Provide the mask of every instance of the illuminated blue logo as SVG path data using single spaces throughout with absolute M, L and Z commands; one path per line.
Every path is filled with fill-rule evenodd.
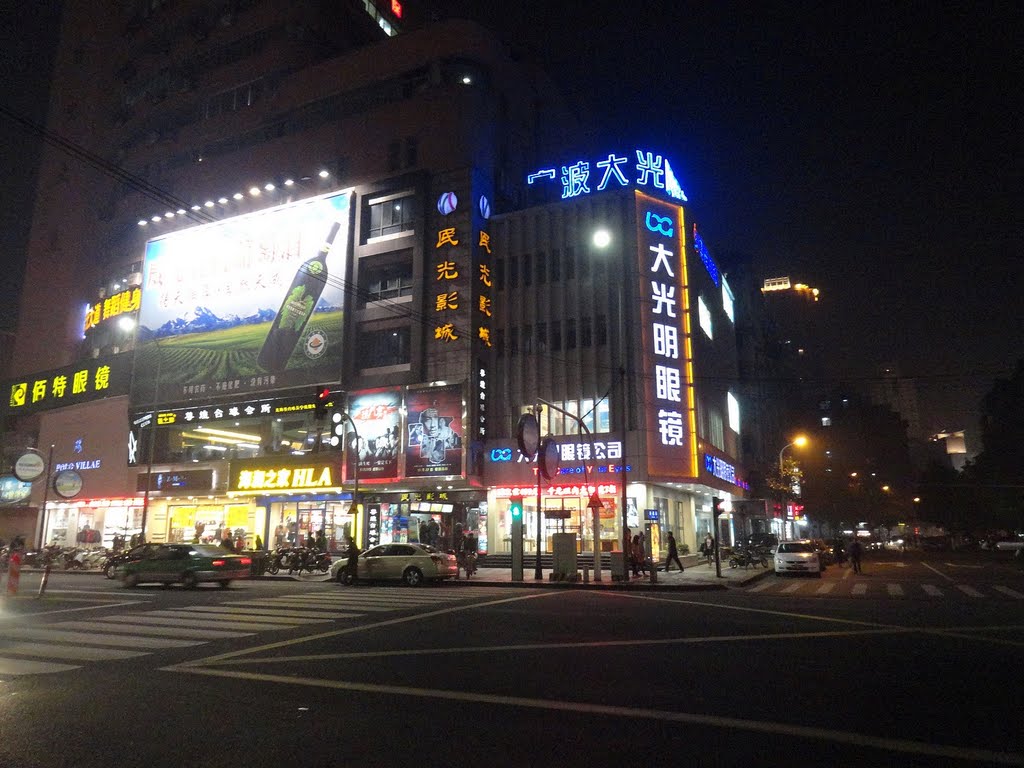
M 513 460 L 512 448 L 496 448 L 491 450 L 490 455 L 491 462 L 498 463 L 509 462 Z
M 612 152 L 603 159 L 595 161 L 594 166 L 603 173 L 595 190 L 604 192 L 610 185 L 614 188 L 626 188 L 633 184 L 640 188 L 653 188 L 664 193 L 677 200 L 687 202 L 687 198 L 667 159 L 662 155 L 638 149 L 621 156 Z M 560 181 L 562 187 L 561 198 L 568 199 L 591 193 L 590 183 L 590 160 L 579 160 L 561 166 L 561 175 L 555 167 L 540 169 L 526 176 L 528 186 L 545 181 Z M 635 180 L 631 182 L 629 174 L 635 172 Z
M 733 484 L 737 484 L 734 466 L 717 457 L 708 454 L 704 454 L 705 470 L 710 474 L 720 479 Z
M 645 224 L 650 231 L 662 234 L 671 238 L 674 234 L 674 230 L 671 217 L 665 216 L 661 216 L 651 211 L 646 211 Z
M 694 248 L 701 260 L 713 282 L 717 287 L 720 283 L 720 275 L 716 264 L 697 231 L 696 225 L 694 225 Z

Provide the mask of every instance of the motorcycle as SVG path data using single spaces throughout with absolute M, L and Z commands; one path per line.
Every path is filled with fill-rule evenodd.
M 762 552 L 752 549 L 738 549 L 733 551 L 729 559 L 729 564 L 731 568 L 744 567 L 748 567 L 752 565 L 759 565 L 762 567 L 768 567 L 768 562 L 767 558 Z

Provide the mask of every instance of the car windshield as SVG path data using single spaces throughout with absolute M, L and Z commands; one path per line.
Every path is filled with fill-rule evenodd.
M 221 557 L 230 554 L 222 547 L 214 545 L 207 545 L 197 544 L 192 546 L 192 551 L 201 556 L 206 557 Z
M 805 542 L 784 542 L 779 545 L 778 552 L 781 553 L 812 553 L 816 551 L 814 544 Z

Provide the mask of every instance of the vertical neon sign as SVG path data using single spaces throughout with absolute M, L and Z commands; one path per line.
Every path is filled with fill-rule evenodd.
M 641 295 L 644 299 L 639 308 L 641 322 L 648 467 L 652 477 L 695 478 L 698 474 L 692 332 L 683 208 L 636 191 L 638 268 Z

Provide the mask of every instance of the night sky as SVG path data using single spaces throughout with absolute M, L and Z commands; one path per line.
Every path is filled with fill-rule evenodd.
M 868 378 L 889 361 L 919 384 L 924 425 L 932 429 L 974 426 L 979 397 L 1024 354 L 1024 193 L 1021 116 L 1024 111 L 1024 16 L 1016 3 L 845 3 L 841 4 L 532 2 L 464 2 L 437 3 L 445 15 L 475 17 L 492 27 L 518 51 L 542 61 L 575 102 L 592 112 L 591 133 L 579 142 L 594 149 L 645 146 L 669 155 L 712 250 L 749 254 L 765 276 L 789 275 L 822 289 L 823 330 L 837 353 L 836 378 Z M 4 103 L 30 112 L 42 80 L 30 65 L 34 43 L 5 15 L 0 62 Z M 12 261 L 10 215 L 24 195 L 16 181 L 25 175 L 24 153 L 7 142 L 0 160 L 5 179 L 15 180 L 3 192 L 3 260 Z M 47 20 L 35 21 L 19 7 L 17 25 L 26 29 Z

